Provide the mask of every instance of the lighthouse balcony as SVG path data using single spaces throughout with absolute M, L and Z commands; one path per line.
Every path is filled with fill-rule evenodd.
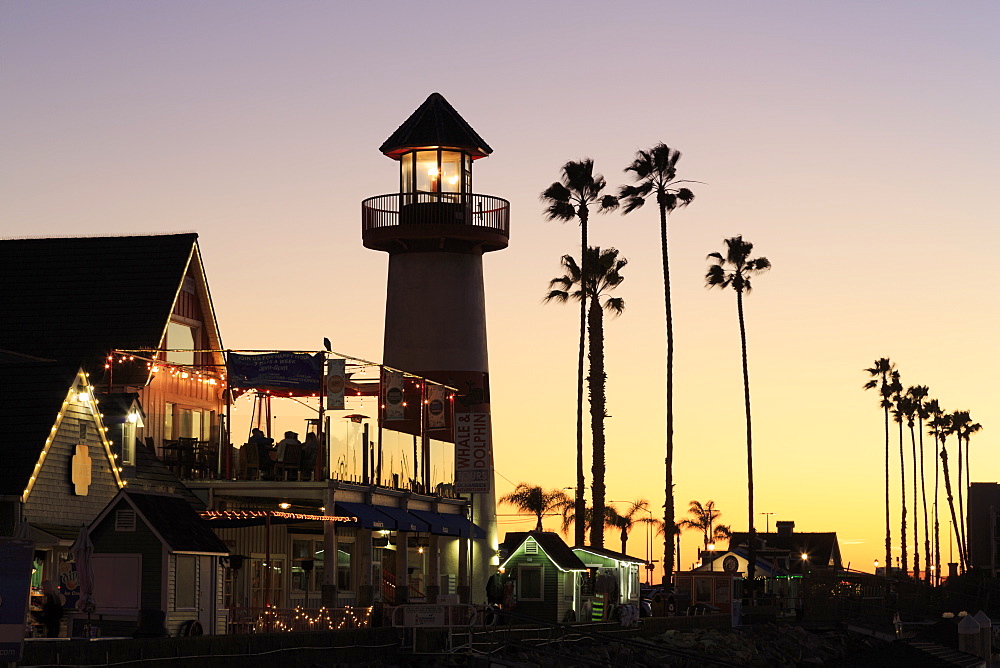
M 501 198 L 482 194 L 420 192 L 387 194 L 368 198 L 362 202 L 362 224 L 363 242 L 366 248 L 391 252 L 448 250 L 467 251 L 478 249 L 485 252 L 507 248 L 509 236 L 509 202 Z

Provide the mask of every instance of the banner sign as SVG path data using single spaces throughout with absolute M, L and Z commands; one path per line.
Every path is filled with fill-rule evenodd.
M 393 371 L 383 368 L 382 371 L 382 388 L 383 420 L 399 420 L 404 419 L 403 384 L 403 373 L 399 371 Z
M 13 665 L 21 660 L 23 640 L 25 635 L 25 620 L 27 615 L 34 554 L 34 546 L 31 541 L 3 538 L 0 542 L 0 663 Z
M 327 360 L 326 380 L 327 409 L 340 410 L 345 409 L 345 387 L 346 383 L 345 372 L 345 359 L 331 359 Z
M 455 491 L 461 493 L 487 493 L 491 491 L 492 483 L 492 465 L 490 415 L 486 413 L 455 413 Z
M 426 409 L 425 413 L 427 417 L 426 425 L 428 430 L 443 429 L 447 428 L 448 402 L 448 390 L 443 386 L 431 383 L 426 383 Z
M 300 391 L 312 394 L 319 393 L 324 353 L 313 354 L 284 352 L 277 353 L 251 354 L 229 353 L 227 363 L 229 386 L 233 388 L 250 389 L 269 389 L 281 391 Z

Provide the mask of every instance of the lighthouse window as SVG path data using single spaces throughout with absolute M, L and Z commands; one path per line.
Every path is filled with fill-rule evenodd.
M 441 151 L 441 175 L 442 173 L 441 188 L 441 192 L 462 192 L 461 178 L 462 166 L 462 153 L 454 151 Z
M 401 169 L 400 173 L 401 183 L 400 192 L 413 192 L 413 166 L 414 154 L 412 153 L 401 156 Z
M 419 192 L 441 192 L 441 173 L 438 161 L 438 151 L 420 151 L 416 153 L 416 190 Z

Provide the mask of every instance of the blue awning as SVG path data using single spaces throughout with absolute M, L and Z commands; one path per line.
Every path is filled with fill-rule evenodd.
M 409 510 L 408 512 L 427 522 L 430 526 L 431 534 L 469 538 L 470 521 L 459 514 L 444 514 L 420 510 Z M 479 526 L 472 524 L 474 539 L 486 539 L 486 532 Z
M 417 517 L 406 510 L 400 508 L 383 506 L 379 505 L 374 507 L 380 512 L 395 520 L 397 531 L 416 532 L 430 532 L 430 524 L 422 518 Z
M 396 520 L 380 512 L 374 507 L 366 504 L 353 502 L 336 502 L 335 507 L 338 515 L 356 516 L 358 520 L 358 524 L 346 524 L 346 526 L 359 526 L 366 529 L 391 530 L 396 528 Z

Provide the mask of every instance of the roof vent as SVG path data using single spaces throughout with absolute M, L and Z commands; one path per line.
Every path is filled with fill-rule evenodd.
M 122 509 L 115 512 L 115 531 L 122 532 L 134 532 L 136 529 L 136 514 L 134 510 L 130 509 Z

